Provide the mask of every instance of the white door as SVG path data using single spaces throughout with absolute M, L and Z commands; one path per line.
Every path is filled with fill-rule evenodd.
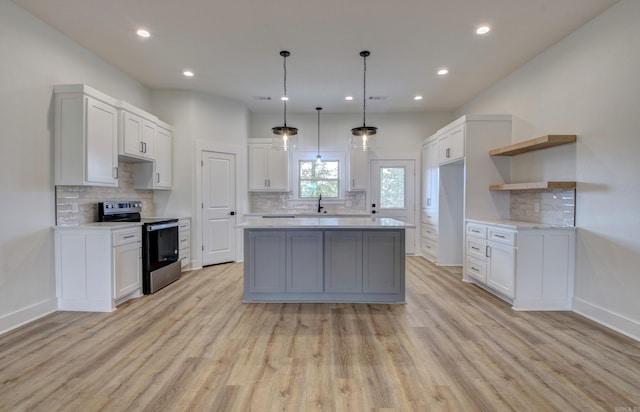
M 371 211 L 375 217 L 388 217 L 414 224 L 415 220 L 415 160 L 371 160 L 371 183 L 372 187 L 371 200 Z M 415 254 L 415 229 L 406 229 L 405 253 L 410 254 Z
M 235 154 L 202 151 L 202 217 L 203 255 L 202 262 L 203 266 L 232 261 L 236 258 L 235 243 L 235 224 L 236 220 L 235 207 Z

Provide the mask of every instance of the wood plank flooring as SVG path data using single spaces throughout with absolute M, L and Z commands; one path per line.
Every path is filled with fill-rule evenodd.
M 327 304 L 241 304 L 243 265 L 235 262 L 188 273 L 177 282 L 155 294 L 127 302 L 110 314 L 58 312 L 0 337 L 0 411 L 129 411 L 146 410 L 169 411 L 544 411 L 640 411 L 640 343 L 602 327 L 575 314 L 563 312 L 514 312 L 507 304 L 476 287 L 461 282 L 460 268 L 439 268 L 420 257 L 407 257 L 407 305 Z

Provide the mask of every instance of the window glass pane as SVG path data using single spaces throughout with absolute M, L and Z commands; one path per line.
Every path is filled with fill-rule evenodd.
M 320 163 L 312 161 L 303 160 L 299 162 L 298 176 L 299 184 L 299 198 L 313 198 L 318 197 L 321 193 L 324 198 L 339 198 L 339 161 L 324 161 Z
M 402 167 L 382 167 L 380 170 L 380 208 L 405 208 L 405 195 L 404 191 L 405 187 L 405 169 Z

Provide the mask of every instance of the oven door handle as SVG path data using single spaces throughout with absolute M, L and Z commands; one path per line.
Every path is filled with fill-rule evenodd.
M 172 223 L 155 224 L 151 224 L 147 225 L 147 231 L 152 232 L 150 231 L 155 231 L 169 228 L 178 227 L 180 223 L 176 222 L 170 222 Z

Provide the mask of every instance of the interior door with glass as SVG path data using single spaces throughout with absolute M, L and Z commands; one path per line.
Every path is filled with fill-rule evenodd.
M 374 217 L 387 217 L 415 224 L 415 160 L 371 160 L 371 183 L 372 187 L 371 200 L 371 211 Z M 405 253 L 410 254 L 415 254 L 415 229 L 406 229 Z

